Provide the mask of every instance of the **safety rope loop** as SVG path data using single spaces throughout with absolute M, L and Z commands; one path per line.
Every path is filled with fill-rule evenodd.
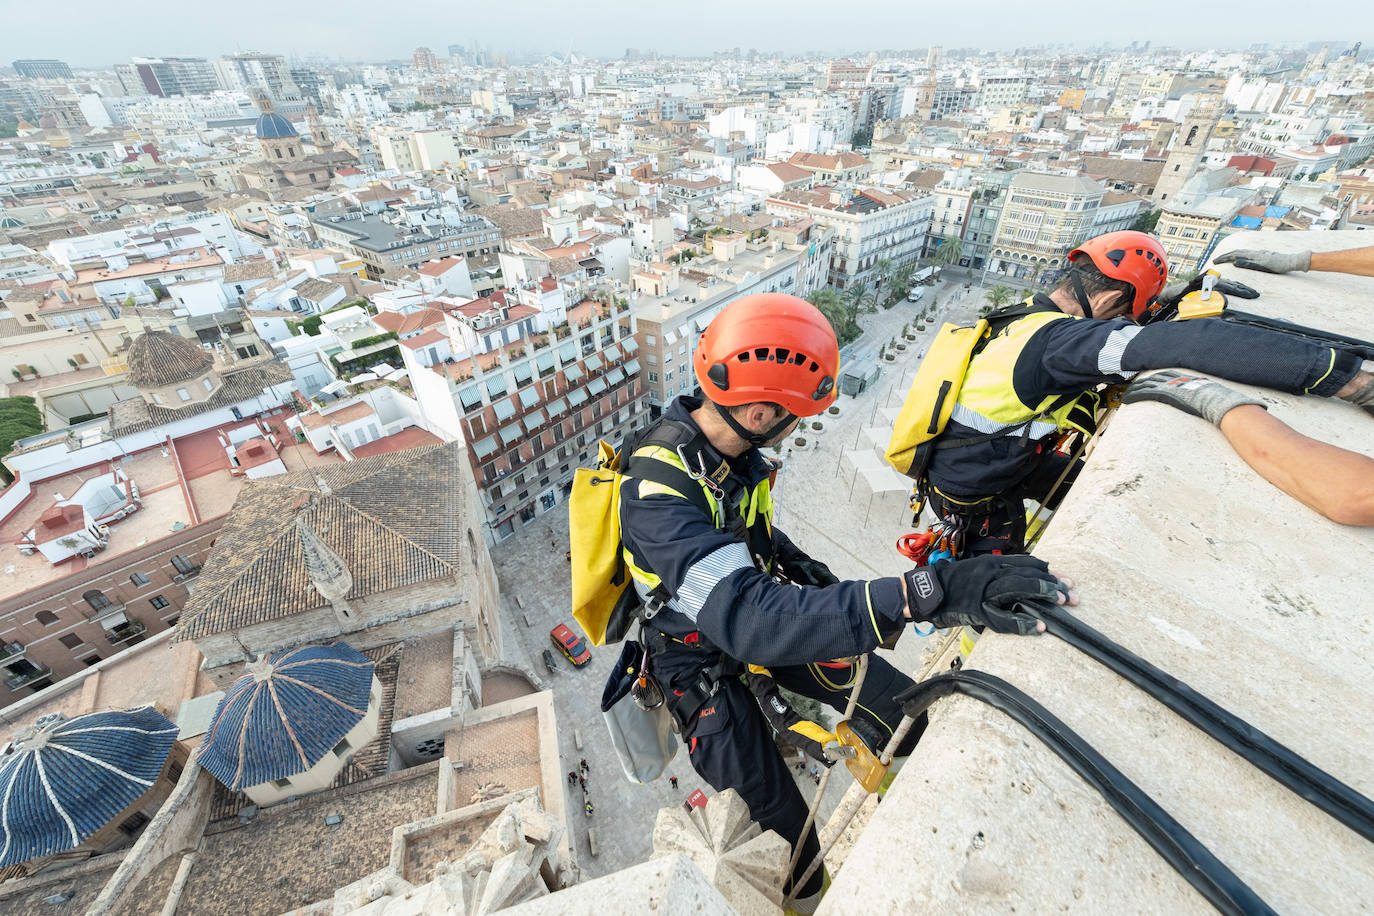
M 1060 606 L 1036 606 L 1027 610 L 1044 621 L 1049 632 L 1118 674 L 1300 797 L 1314 805 L 1366 839 L 1374 843 L 1374 802 L 1183 682 L 1107 638 Z
M 1104 797 L 1119 815 L 1218 911 L 1229 916 L 1275 913 L 1272 908 L 1159 804 L 1122 773 L 1085 740 L 1031 697 L 1000 678 L 974 669 L 941 674 L 913 686 L 896 697 L 907 717 L 919 716 L 938 700 L 958 692 L 998 709 L 1027 729 Z

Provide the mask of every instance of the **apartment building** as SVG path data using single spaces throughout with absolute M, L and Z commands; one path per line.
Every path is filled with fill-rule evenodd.
M 810 191 L 792 190 L 770 198 L 765 203 L 766 212 L 790 220 L 806 217 L 834 231 L 835 238 L 828 282 L 840 290 L 859 282 L 872 282 L 875 278 L 873 270 L 878 261 L 889 260 L 895 266 L 913 264 L 924 254 L 927 235 L 933 219 L 934 197 L 925 189 L 904 189 L 888 191 L 868 187 L 852 191 L 822 186 Z
M 1144 203 L 1143 198 L 1119 192 L 1106 192 L 1101 184 L 1081 174 L 1063 175 L 1019 171 L 1008 184 L 1007 201 L 996 229 L 988 268 L 1015 279 L 1048 281 L 1067 266 L 1067 252 L 1089 237 L 1130 227 Z
M 431 260 L 457 255 L 472 259 L 482 256 L 494 258 L 501 245 L 501 234 L 497 225 L 482 216 L 444 212 L 437 208 L 422 205 L 392 209 L 380 214 L 368 214 L 358 210 L 339 215 L 311 219 L 311 225 L 318 239 L 331 248 L 363 262 L 368 279 L 392 278 Z
M 413 348 L 401 348 L 420 410 L 429 429 L 468 442 L 467 454 L 480 496 L 484 535 L 489 542 L 501 541 L 559 503 L 570 492 L 574 470 L 594 460 L 598 439 L 617 442 L 641 419 L 645 405 L 633 311 L 625 299 L 585 300 L 565 309 L 556 283 L 540 281 L 530 289 L 510 290 L 445 310 L 451 358 L 429 367 L 422 366 Z

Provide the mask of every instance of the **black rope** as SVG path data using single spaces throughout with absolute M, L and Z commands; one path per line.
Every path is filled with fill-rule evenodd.
M 1374 842 L 1374 802 L 1182 682 L 1120 646 L 1058 606 L 1036 607 L 1035 612 L 1045 621 L 1048 631 L 1128 680 L 1272 778 L 1368 840 Z
M 906 716 L 915 717 L 926 711 L 934 702 L 957 692 L 981 701 L 1008 714 L 1041 741 L 1096 790 L 1138 834 L 1223 915 L 1274 914 L 1273 909 L 1153 799 L 1116 768 L 1081 737 L 1031 697 L 1001 679 L 981 671 L 962 670 L 935 676 L 917 684 L 897 696 Z

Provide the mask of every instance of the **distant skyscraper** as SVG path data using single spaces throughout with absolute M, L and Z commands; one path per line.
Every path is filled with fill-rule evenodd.
M 432 50 L 427 47 L 417 47 L 413 54 L 413 64 L 416 69 L 429 71 L 433 72 L 438 70 L 438 59 Z
M 134 58 L 131 64 L 115 68 L 125 89 L 133 95 L 137 90 L 126 81 L 126 74 L 131 75 L 145 94 L 161 97 L 210 93 L 220 88 L 213 69 L 205 58 L 170 58 Z
M 51 59 L 31 59 L 27 60 L 14 60 L 12 66 L 20 77 L 36 79 L 71 79 L 73 75 L 69 65 L 59 60 Z
M 302 94 L 292 79 L 283 56 L 250 51 L 235 54 L 215 61 L 213 67 L 220 88 L 228 90 L 263 89 L 277 102 L 299 99 Z

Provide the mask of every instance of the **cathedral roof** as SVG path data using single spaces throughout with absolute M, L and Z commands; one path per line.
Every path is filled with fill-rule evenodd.
M 0 760 L 0 842 L 0 867 L 76 848 L 152 787 L 176 740 L 178 728 L 150 705 L 131 710 L 99 712 L 73 718 L 60 718 L 19 732 Z
M 375 663 L 343 642 L 322 646 L 306 646 L 271 654 L 261 661 L 250 663 L 247 672 L 232 684 L 220 702 L 197 759 L 202 766 L 230 789 L 240 789 L 304 773 L 326 756 L 367 714 Z
M 298 137 L 298 132 L 288 119 L 274 112 L 264 112 L 258 118 L 255 125 L 255 134 L 258 139 L 276 139 Z
M 138 388 L 155 388 L 194 378 L 207 372 L 213 365 L 213 356 L 192 340 L 167 331 L 147 331 L 133 341 L 126 355 L 128 378 Z

